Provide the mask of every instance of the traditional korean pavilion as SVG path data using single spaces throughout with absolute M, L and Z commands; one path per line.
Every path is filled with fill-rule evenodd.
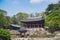
M 31 17 L 20 21 L 25 24 L 23 25 L 28 28 L 40 28 L 40 27 L 44 28 L 44 19 L 41 15 L 40 17 Z

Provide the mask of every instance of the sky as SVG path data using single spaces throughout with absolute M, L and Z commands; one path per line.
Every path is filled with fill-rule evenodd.
M 45 10 L 48 6 L 49 4 L 54 3 L 54 4 L 58 2 L 60 0 L 0 0 L 0 9 L 6 10 L 7 12 L 8 17 L 9 16 L 12 16 L 18 13 L 19 12 L 21 12 L 30 13 L 28 14 L 33 13 L 39 12 L 40 13 L 44 11 L 45 11 Z

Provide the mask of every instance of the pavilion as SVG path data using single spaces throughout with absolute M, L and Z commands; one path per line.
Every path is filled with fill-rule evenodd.
M 31 17 L 20 21 L 25 25 L 22 26 L 26 27 L 27 31 L 26 34 L 30 35 L 29 36 L 34 34 L 36 32 L 34 31 L 39 31 L 41 34 L 44 30 L 45 32 L 44 27 L 44 20 L 45 22 L 44 17 L 40 16 L 41 17 Z
M 44 28 L 44 19 L 41 15 L 40 17 L 31 17 L 20 21 L 25 24 L 23 25 L 28 28 L 40 28 L 40 27 Z

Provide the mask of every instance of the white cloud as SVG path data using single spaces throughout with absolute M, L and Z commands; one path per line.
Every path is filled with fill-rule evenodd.
M 56 3 L 60 0 L 50 0 L 51 3 Z
M 43 1 L 44 0 L 30 0 L 30 3 L 39 3 Z
M 56 3 L 60 0 L 30 0 L 30 3 L 42 3 L 44 1 L 45 2 Z

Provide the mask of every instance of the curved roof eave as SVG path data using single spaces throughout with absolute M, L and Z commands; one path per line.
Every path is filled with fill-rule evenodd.
M 40 21 L 45 19 L 41 16 L 42 17 L 33 17 L 22 20 L 20 21 L 23 22 L 29 22 Z

